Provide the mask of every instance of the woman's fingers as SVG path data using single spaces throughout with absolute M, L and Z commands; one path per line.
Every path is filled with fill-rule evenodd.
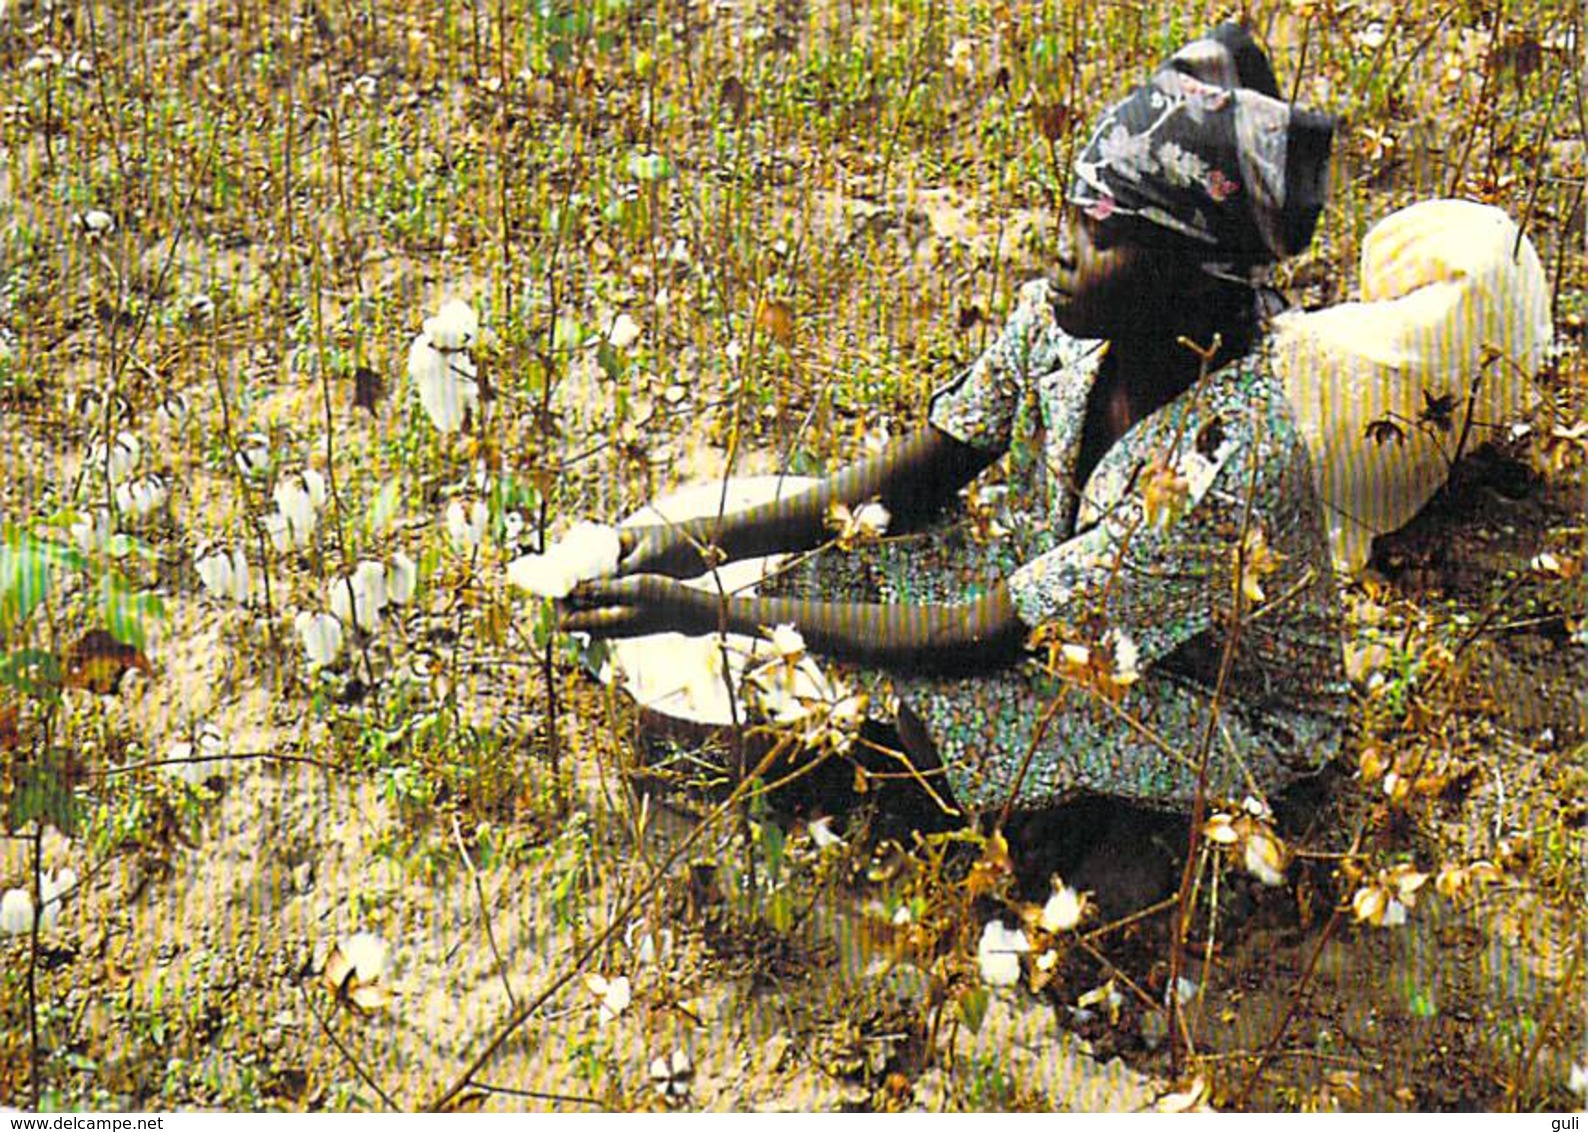
M 592 609 L 607 606 L 631 603 L 642 595 L 638 584 L 633 579 L 596 579 L 579 583 L 563 599 L 564 605 L 576 609 Z
M 637 611 L 632 606 L 609 605 L 598 608 L 582 609 L 563 608 L 559 611 L 558 627 L 561 632 L 585 632 L 597 637 L 622 635 L 622 631 L 633 626 Z

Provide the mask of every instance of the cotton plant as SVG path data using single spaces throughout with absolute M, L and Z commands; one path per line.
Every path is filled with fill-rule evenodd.
M 408 605 L 414 598 L 418 585 L 418 564 L 406 553 L 397 550 L 385 563 L 369 559 L 361 560 L 350 574 L 336 576 L 327 584 L 326 601 L 329 611 L 300 610 L 295 616 L 294 627 L 310 664 L 322 669 L 331 665 L 341 656 L 350 627 L 369 634 L 380 628 L 382 614 L 391 607 Z
M 1407 923 L 1409 909 L 1414 908 L 1419 893 L 1429 879 L 1429 874 L 1418 871 L 1409 864 L 1400 864 L 1388 869 L 1380 870 L 1372 882 L 1361 887 L 1353 894 L 1352 909 L 1357 921 L 1377 927 L 1393 927 Z
M 468 304 L 458 299 L 448 299 L 434 316 L 424 321 L 422 331 L 411 341 L 407 366 L 408 374 L 414 382 L 424 412 L 438 432 L 448 434 L 459 430 L 469 412 L 478 410 L 480 392 L 476 367 L 468 352 L 477 342 L 479 334 L 478 316 Z
M 358 563 L 351 575 L 333 578 L 328 585 L 327 602 L 332 614 L 345 625 L 351 625 L 365 632 L 373 632 L 379 628 L 381 614 L 389 602 L 385 564 L 370 560 L 364 560 Z

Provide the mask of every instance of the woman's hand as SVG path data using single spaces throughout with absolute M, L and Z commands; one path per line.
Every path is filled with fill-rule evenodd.
M 681 528 L 659 524 L 619 529 L 620 545 L 618 576 L 661 575 L 671 578 L 693 578 L 705 572 L 706 566 L 698 550 Z
M 597 638 L 617 638 L 639 636 L 668 631 L 697 634 L 715 629 L 715 613 L 710 607 L 712 595 L 655 573 L 616 579 L 605 579 L 581 583 L 558 604 L 558 628 L 566 632 L 586 632 Z

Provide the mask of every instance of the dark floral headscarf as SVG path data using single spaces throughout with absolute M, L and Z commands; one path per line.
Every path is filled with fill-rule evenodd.
M 1130 216 L 1147 223 L 1132 230 L 1138 242 L 1158 230 L 1169 245 L 1204 249 L 1203 260 L 1215 273 L 1274 262 L 1303 250 L 1310 241 L 1327 194 L 1328 162 L 1335 119 L 1283 102 L 1269 60 L 1244 28 L 1227 23 L 1180 49 L 1143 85 L 1105 112 L 1075 162 L 1070 199 L 1098 221 Z

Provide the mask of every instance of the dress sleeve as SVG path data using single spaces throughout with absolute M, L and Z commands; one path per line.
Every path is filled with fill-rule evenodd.
M 1078 534 L 1019 568 L 1008 581 L 1019 618 L 1032 628 L 1053 622 L 1079 627 L 1099 623 L 1130 637 L 1143 669 L 1229 616 L 1239 584 L 1248 583 L 1244 608 L 1249 614 L 1299 581 L 1304 588 L 1310 555 L 1278 550 L 1288 544 L 1278 492 L 1303 490 L 1308 485 L 1290 482 L 1298 439 L 1268 409 L 1265 396 L 1244 400 L 1219 396 L 1205 385 L 1154 415 L 1116 444 L 1088 484 L 1095 521 Z
M 1024 395 L 1033 366 L 1040 361 L 1033 358 L 1033 347 L 1053 339 L 1057 333 L 1047 281 L 1039 279 L 1022 286 L 1015 308 L 997 338 L 970 367 L 932 397 L 928 419 L 932 425 L 965 444 L 997 456 L 1010 447 L 1015 416 Z

